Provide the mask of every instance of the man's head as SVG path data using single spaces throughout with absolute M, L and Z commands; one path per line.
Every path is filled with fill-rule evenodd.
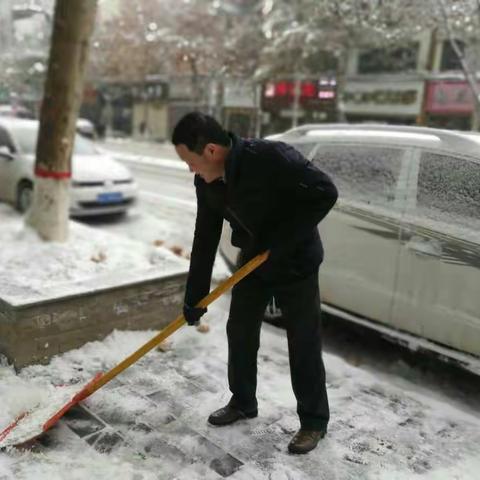
M 199 175 L 208 183 L 222 176 L 224 172 L 225 159 L 230 149 L 231 140 L 227 132 L 223 128 L 213 117 L 197 112 L 191 112 L 183 117 L 177 124 L 174 129 L 172 136 L 172 141 L 179 157 L 188 164 L 190 171 Z

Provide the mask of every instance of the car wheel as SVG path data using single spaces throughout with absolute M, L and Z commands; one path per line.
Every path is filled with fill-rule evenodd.
M 22 181 L 19 185 L 17 190 L 17 194 L 16 207 L 19 212 L 24 213 L 27 211 L 31 204 L 33 199 L 33 186 L 30 182 L 26 181 Z

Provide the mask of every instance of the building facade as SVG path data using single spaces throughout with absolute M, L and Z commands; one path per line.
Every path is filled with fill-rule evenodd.
M 349 58 L 343 106 L 348 122 L 374 122 L 411 125 L 415 124 L 450 129 L 468 130 L 472 128 L 475 103 L 474 95 L 461 68 L 460 61 L 452 48 L 448 39 L 434 31 L 422 33 L 405 45 L 389 49 L 352 50 Z M 464 42 L 458 42 L 461 47 L 465 47 Z
M 421 115 L 423 106 L 425 78 L 428 66 L 431 44 L 431 36 L 428 31 L 420 35 L 407 45 L 393 48 L 375 48 L 363 50 L 353 49 L 350 53 L 347 68 L 346 84 L 343 96 L 343 108 L 348 122 L 374 122 L 400 124 L 417 124 Z

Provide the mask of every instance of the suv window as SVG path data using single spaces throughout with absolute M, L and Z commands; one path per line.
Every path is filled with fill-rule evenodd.
M 417 191 L 417 213 L 433 220 L 480 230 L 480 164 L 469 161 L 463 158 L 427 152 L 423 152 L 420 161 Z
M 398 148 L 367 146 L 363 145 L 320 145 L 313 160 L 316 165 L 333 179 L 339 191 L 340 197 L 346 200 L 357 201 L 378 206 L 393 208 L 397 183 L 400 173 L 402 160 L 406 151 Z

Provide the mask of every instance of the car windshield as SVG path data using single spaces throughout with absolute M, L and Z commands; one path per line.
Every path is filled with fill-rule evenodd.
M 12 133 L 22 153 L 29 154 L 35 154 L 38 128 L 29 126 L 30 127 L 18 127 L 12 128 Z M 75 135 L 74 152 L 75 155 L 96 155 L 97 153 L 93 143 L 77 134 Z

